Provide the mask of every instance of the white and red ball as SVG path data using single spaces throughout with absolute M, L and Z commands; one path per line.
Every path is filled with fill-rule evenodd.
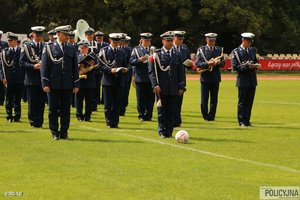
M 180 130 L 176 133 L 175 138 L 178 143 L 187 143 L 189 139 L 189 135 L 187 131 L 183 130 Z

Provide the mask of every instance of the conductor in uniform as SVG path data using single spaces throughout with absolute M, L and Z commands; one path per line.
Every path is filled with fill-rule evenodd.
M 42 34 L 46 27 L 40 26 L 30 27 L 33 32 L 33 40 L 30 42 L 24 44 L 24 49 L 21 54 L 20 61 L 20 65 L 24 68 L 25 72 L 25 84 L 27 92 L 28 104 L 28 116 L 29 122 L 32 127 L 38 128 L 42 127 L 44 119 L 44 112 L 46 97 L 45 93 L 43 91 L 41 84 L 41 77 L 40 72 L 41 64 L 42 50 L 44 46 L 43 38 Z
M 19 63 L 21 51 L 21 48 L 17 46 L 18 36 L 11 32 L 7 33 L 9 47 L 5 48 L 2 52 L 2 60 L 1 64 L 0 77 L 2 82 L 6 88 L 6 118 L 8 122 L 20 122 L 21 114 L 21 101 L 22 93 L 24 85 L 24 68 L 21 67 Z M 13 108 L 15 115 L 13 117 Z
M 6 41 L 2 41 L 1 39 L 2 37 L 3 31 L 0 30 L 0 63 L 2 58 L 1 55 L 2 51 L 6 48 L 8 47 L 8 43 Z M 5 96 L 5 87 L 1 81 L 0 82 L 0 105 L 3 105 L 4 104 Z
M 72 92 L 76 94 L 79 90 L 79 76 L 77 56 L 76 51 L 74 47 L 68 43 L 68 36 L 71 26 L 68 25 L 55 28 L 57 35 L 57 40 L 44 46 L 42 57 L 41 75 L 43 91 L 47 93 L 48 95 L 49 115 L 48 113 L 50 131 L 54 140 L 64 139 L 68 139 L 68 132 L 70 121 L 70 108 L 72 96 Z M 59 131 L 58 113 L 58 109 L 61 109 L 60 114 L 60 129 Z
M 186 32 L 184 31 L 173 31 L 174 36 L 173 41 L 173 48 L 174 48 L 179 52 L 181 53 L 183 62 L 184 62 L 184 69 L 183 67 L 184 73 L 184 83 L 185 81 L 184 91 L 186 91 L 186 72 L 185 68 L 190 69 L 192 65 L 190 53 L 190 51 L 186 44 L 183 43 Z M 175 116 L 175 120 L 174 118 L 175 123 L 174 127 L 180 127 L 182 122 L 181 113 L 181 109 L 183 101 L 183 94 L 179 96 L 178 97 L 177 106 Z
M 80 77 L 80 89 L 78 93 L 76 95 L 76 116 L 79 122 L 80 121 L 86 121 L 90 122 L 91 121 L 91 117 L 93 106 L 93 100 L 95 89 L 95 74 L 93 70 L 86 73 L 82 74 L 83 75 L 78 77 Z M 78 63 L 79 63 L 87 57 L 88 53 L 89 44 L 87 40 L 81 40 L 78 44 L 79 48 L 78 57 Z M 83 115 L 83 101 L 85 101 L 85 112 Z M 84 70 L 82 65 L 81 67 L 80 65 L 80 72 Z
M 223 55 L 223 47 L 215 46 L 217 34 L 215 33 L 207 33 L 205 35 L 207 44 L 198 48 L 196 58 L 196 62 L 195 64 L 198 68 L 197 72 L 200 72 L 201 92 L 201 112 L 204 120 L 209 121 L 214 121 L 215 119 L 216 112 L 218 101 L 219 84 L 221 80 L 220 68 L 224 67 L 225 63 Z M 210 98 L 210 104 L 208 110 L 208 102 Z
M 255 35 L 252 33 L 242 33 L 242 43 L 239 47 L 235 48 L 232 52 L 232 58 L 231 60 L 233 69 L 237 72 L 236 86 L 238 87 L 238 110 L 237 114 L 238 122 L 241 127 L 247 127 L 252 125 L 250 121 L 252 108 L 256 89 L 257 83 L 256 71 L 260 66 L 257 59 L 256 54 L 256 48 L 251 47 L 252 41 Z
M 157 96 L 158 102 L 161 101 L 161 106 L 157 102 L 158 120 L 158 133 L 161 138 L 165 138 L 172 137 L 174 126 L 174 116 L 176 111 L 178 95 L 182 95 L 185 86 L 184 77 L 184 73 L 182 57 L 180 53 L 172 47 L 173 45 L 173 35 L 172 31 L 168 31 L 161 35 L 162 39 L 163 47 L 156 50 L 152 56 L 151 61 L 149 64 L 149 74 L 153 89 Z
M 133 48 L 132 53 L 130 59 L 130 63 L 134 68 L 134 73 L 136 89 L 137 105 L 138 117 L 139 121 L 143 122 L 144 121 L 148 121 L 152 120 L 153 109 L 155 98 L 152 87 L 148 72 L 148 59 L 149 61 L 151 43 L 152 33 L 147 32 L 147 33 L 140 33 L 141 39 L 141 44 Z
M 104 99 L 104 109 L 107 127 L 110 128 L 117 128 L 119 123 L 120 110 L 121 106 L 121 100 L 124 90 L 126 82 L 127 65 L 126 54 L 124 50 L 118 46 L 121 39 L 122 39 L 123 35 L 122 33 L 109 33 L 110 41 L 110 45 L 101 49 L 99 54 L 100 64 L 100 68 L 103 73 L 102 79 L 102 83 Z

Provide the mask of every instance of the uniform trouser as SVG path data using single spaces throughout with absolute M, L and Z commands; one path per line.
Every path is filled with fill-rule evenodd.
M 171 136 L 174 128 L 174 116 L 176 111 L 177 101 L 178 96 L 176 95 L 160 95 L 160 97 L 162 105 L 161 107 L 157 108 L 158 116 L 158 131 L 159 135 L 163 135 L 168 137 Z
M 49 115 L 48 113 L 49 123 L 49 127 L 51 131 L 52 134 L 57 136 L 57 135 L 61 134 L 61 135 L 66 137 L 70 122 L 70 109 L 72 97 L 72 90 L 58 89 L 51 89 L 51 91 L 48 95 Z M 58 119 L 58 111 L 60 108 L 60 133 L 58 130 L 59 126 Z
M 29 85 L 31 86 L 26 86 L 27 91 L 28 103 L 28 118 L 31 126 L 36 126 L 38 127 L 43 125 L 45 104 L 46 95 L 43 91 L 41 86 L 33 86 Z
M 104 109 L 107 126 L 116 127 L 118 126 L 119 120 L 120 109 L 121 103 L 121 99 L 123 95 L 124 87 L 125 86 L 116 85 L 118 86 L 112 86 L 102 85 L 104 97 Z
M 205 120 L 214 120 L 216 112 L 218 100 L 219 82 L 217 82 L 213 83 L 201 82 L 201 109 L 202 115 Z M 208 112 L 208 102 L 210 96 L 210 109 Z
M 19 120 L 21 117 L 21 103 L 22 93 L 24 85 L 22 84 L 8 84 L 6 90 L 6 118 L 8 119 L 12 119 Z M 12 111 L 14 107 L 14 111 L 15 115 L 13 118 L 13 114 Z
M 94 90 L 95 93 L 93 99 L 93 109 L 96 110 L 97 106 L 97 105 L 101 103 L 101 82 L 102 74 L 98 72 L 95 75 L 95 86 L 96 88 Z
M 77 118 L 88 120 L 90 120 L 93 108 L 93 102 L 95 89 L 93 88 L 80 88 L 79 92 L 76 95 L 76 114 Z M 83 115 L 83 101 L 85 101 L 85 112 Z
M 1 81 L 0 82 L 0 103 L 3 104 L 5 99 L 5 89 L 6 91 L 5 87 Z
M 22 97 L 23 102 L 26 102 L 28 100 L 27 93 L 27 89 L 28 88 L 24 87 L 23 86 Z
M 245 125 L 249 125 L 250 121 L 251 113 L 252 108 L 255 95 L 256 87 L 238 87 L 238 120 L 239 124 L 244 123 Z
M 174 126 L 176 127 L 180 126 L 182 122 L 181 113 L 181 109 L 183 101 L 183 95 L 181 95 L 177 97 L 177 101 L 176 112 L 174 118 L 174 124 L 175 122 Z
M 121 107 L 120 114 L 124 115 L 126 111 L 126 107 L 128 106 L 129 93 L 131 84 L 131 79 L 132 75 L 130 73 L 130 76 L 128 75 L 125 85 L 123 95 L 121 102 Z
M 138 118 L 141 118 L 145 120 L 148 120 L 152 119 L 153 109 L 154 104 L 155 100 L 155 95 L 152 88 L 151 82 L 135 82 L 136 86 L 137 105 L 138 114 Z

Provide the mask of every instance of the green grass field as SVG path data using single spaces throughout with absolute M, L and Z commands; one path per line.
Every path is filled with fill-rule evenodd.
M 244 129 L 239 127 L 236 119 L 237 105 L 237 91 L 234 80 L 223 80 L 220 87 L 218 109 L 215 123 L 203 121 L 200 111 L 199 81 L 189 81 L 182 111 L 183 121 L 181 129 L 187 130 L 191 137 L 189 144 L 179 144 L 173 139 L 160 139 L 156 131 L 157 127 L 156 110 L 153 122 L 138 122 L 137 117 L 135 91 L 131 88 L 130 97 L 130 103 L 125 117 L 121 117 L 118 129 L 106 129 L 103 106 L 92 117 L 93 123 L 77 122 L 72 108 L 72 118 L 69 133 L 71 139 L 67 141 L 52 141 L 47 118 L 43 129 L 32 129 L 29 125 L 27 118 L 27 104 L 23 104 L 22 123 L 6 123 L 4 106 L 0 107 L 0 156 L 0 199 L 56 199 L 153 199 L 230 200 L 254 200 L 259 199 L 259 186 L 300 186 L 300 81 L 274 80 L 259 81 L 256 94 L 252 117 L 253 127 Z M 5 192 L 24 192 L 22 197 L 6 197 Z

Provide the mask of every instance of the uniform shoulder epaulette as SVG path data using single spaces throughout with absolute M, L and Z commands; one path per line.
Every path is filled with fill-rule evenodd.
M 139 45 L 137 46 L 133 47 L 136 49 L 141 49 L 141 46 Z
M 110 46 L 106 46 L 101 49 L 108 49 L 109 47 Z
M 198 50 L 203 49 L 201 50 L 205 50 L 205 48 L 206 46 L 202 46 L 198 48 Z
M 238 51 L 239 47 L 238 47 L 234 49 L 233 48 L 232 52 Z

